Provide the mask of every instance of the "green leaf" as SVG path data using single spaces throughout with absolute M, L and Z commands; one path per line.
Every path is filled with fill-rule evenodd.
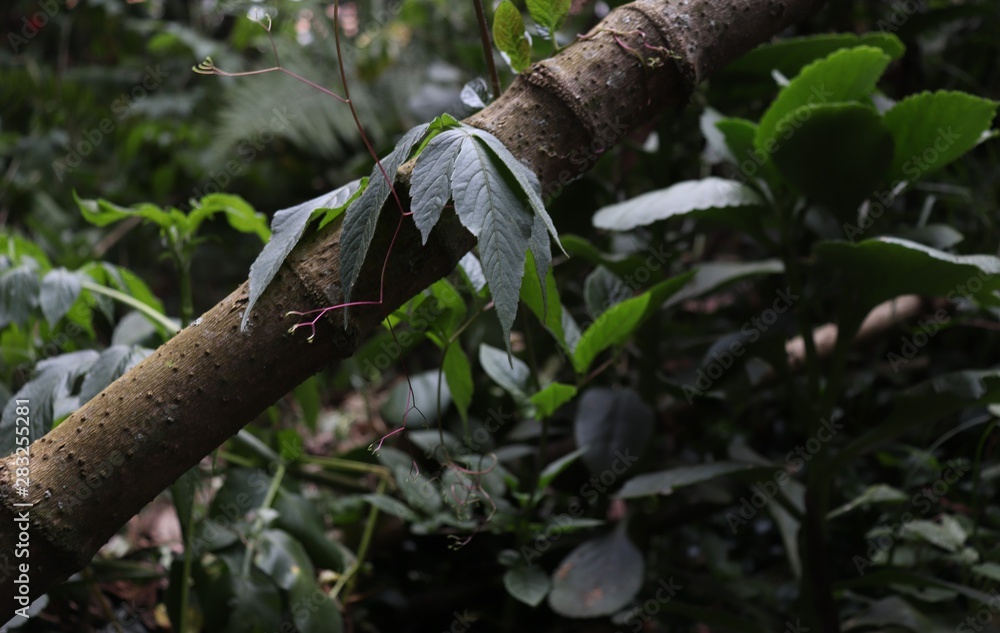
M 306 551 L 301 544 L 285 531 L 281 530 L 269 529 L 262 532 L 258 542 L 259 546 L 255 553 L 254 562 L 280 589 L 289 590 L 299 581 L 300 576 L 312 577 L 315 571 Z
M 106 226 L 112 223 L 137 216 L 154 224 L 163 229 L 174 227 L 187 227 L 187 216 L 175 209 L 168 211 L 150 203 L 137 204 L 131 208 L 122 207 L 102 199 L 95 200 L 81 199 L 74 193 L 74 198 L 85 220 L 97 226 Z
M 361 180 L 356 180 L 342 187 L 295 206 L 276 212 L 272 221 L 270 241 L 266 244 L 250 268 L 249 277 L 249 293 L 248 302 L 241 321 L 241 329 L 245 330 L 252 309 L 275 276 L 288 255 L 294 248 L 302 237 L 309 222 L 317 210 L 342 207 L 354 196 L 361 184 Z
M 363 496 L 364 500 L 380 510 L 386 513 L 412 523 L 417 521 L 421 518 L 408 507 L 396 499 L 384 495 L 376 494 L 367 494 Z
M 578 374 L 584 374 L 590 367 L 597 355 L 609 347 L 620 344 L 627 340 L 638 326 L 646 312 L 650 299 L 650 293 L 645 293 L 618 304 L 605 311 L 599 318 L 584 331 L 573 352 L 572 363 Z
M 924 92 L 907 97 L 893 106 L 884 116 L 884 122 L 895 142 L 895 153 L 889 173 L 890 182 L 904 180 L 912 182 L 957 159 L 979 143 L 988 131 L 997 110 L 997 102 L 959 92 L 941 91 L 933 93 Z
M 562 406 L 574 398 L 578 390 L 573 386 L 556 382 L 548 385 L 543 389 L 531 396 L 530 401 L 537 407 L 537 415 L 542 418 L 550 417 Z
M 510 595 L 520 601 L 532 607 L 538 606 L 548 593 L 551 587 L 551 583 L 545 572 L 536 566 L 519 566 L 506 570 L 503 579 L 504 585 Z
M 549 32 L 551 40 L 555 38 L 555 33 L 561 26 L 568 14 L 573 0 L 526 0 L 527 8 L 533 20 L 540 25 L 546 28 Z
M 856 243 L 837 241 L 820 242 L 815 249 L 821 266 L 841 276 L 844 283 L 857 290 L 860 301 L 858 309 L 868 309 L 883 301 L 904 294 L 915 294 L 946 297 L 951 302 L 963 297 L 973 298 L 983 305 L 997 305 L 998 301 L 993 292 L 1000 288 L 1000 259 L 990 255 L 953 255 L 918 243 L 891 237 L 881 237 Z
M 232 578 L 234 599 L 230 605 L 231 614 L 224 633 L 264 633 L 278 630 L 281 624 L 282 600 L 278 589 L 270 579 L 256 568 L 252 568 L 249 577 L 236 576 Z
M 537 491 L 544 491 L 558 475 L 565 471 L 569 466 L 586 452 L 584 447 L 575 450 L 550 463 L 544 468 L 539 476 L 537 487 Z
M 585 449 L 583 460 L 589 471 L 600 475 L 603 483 L 605 473 L 611 473 L 617 478 L 623 473 L 618 470 L 630 468 L 643 455 L 651 437 L 655 420 L 654 412 L 644 403 L 638 393 L 631 389 L 612 389 L 604 387 L 594 387 L 584 392 L 580 399 L 573 425 L 574 437 L 577 445 Z
M 38 278 L 38 271 L 31 264 L 23 264 L 0 272 L 0 330 L 10 323 L 15 323 L 22 327 L 27 324 L 39 302 L 40 285 Z
M 891 486 L 884 484 L 876 484 L 867 487 L 862 493 L 847 503 L 828 513 L 827 519 L 832 519 L 847 513 L 861 506 L 867 507 L 872 504 L 881 503 L 899 503 L 904 501 L 908 498 L 905 493 Z
M 452 195 L 452 187 L 451 182 L 456 160 L 463 145 L 469 137 L 463 130 L 447 130 L 432 138 L 418 157 L 412 174 L 411 189 L 413 219 L 421 234 L 423 243 L 426 243 L 432 229 L 439 219 L 443 209 Z
M 374 166 L 366 190 L 346 209 L 341 238 L 341 284 L 344 301 L 349 302 L 357 279 L 365 260 L 383 206 L 393 190 L 394 182 L 398 169 L 408 158 L 413 148 L 425 135 L 429 125 L 423 124 L 409 130 L 400 140 L 391 153 Z M 348 311 L 344 309 L 344 321 L 346 326 Z
M 669 295 L 663 303 L 663 308 L 671 307 L 718 289 L 746 277 L 759 275 L 778 274 L 785 270 L 781 260 L 774 259 L 754 262 L 709 262 L 698 267 L 685 287 L 675 290 L 671 286 Z
M 219 212 L 224 213 L 230 226 L 240 232 L 256 234 L 265 244 L 271 235 L 266 223 L 266 216 L 255 211 L 251 205 L 238 195 L 217 193 L 205 196 L 195 204 L 193 210 L 188 214 L 189 232 L 193 234 L 197 229 L 199 224 L 204 220 Z
M 849 101 L 856 101 L 866 98 L 874 89 L 891 58 L 880 49 L 866 46 L 840 50 L 821 60 L 815 62 L 804 68 L 799 75 L 784 88 L 765 113 L 760 121 L 755 140 L 756 147 L 767 155 L 774 151 L 775 146 L 785 141 L 795 130 L 786 116 L 803 106 Z M 778 126 L 784 119 L 783 128 Z
M 575 548 L 563 560 L 553 575 L 553 586 L 548 600 L 551 608 L 558 614 L 573 618 L 590 618 L 610 615 L 625 607 L 638 593 L 642 585 L 645 568 L 644 556 L 629 540 L 626 531 L 626 522 L 622 521 L 610 534 L 586 542 Z
M 766 207 L 766 203 L 754 189 L 738 182 L 714 177 L 709 177 L 699 180 L 679 182 L 668 188 L 643 194 L 622 202 L 602 208 L 593 216 L 593 225 L 598 228 L 623 231 L 667 219 L 689 217 L 712 220 L 725 225 L 746 228 L 748 216 Z
M 452 343 L 448 347 L 443 360 L 443 369 L 451 395 L 463 421 L 467 421 L 468 409 L 472 401 L 474 386 L 470 363 L 465 352 L 458 343 Z
M 531 376 L 531 371 L 525 363 L 516 357 L 507 355 L 503 351 L 483 343 L 479 349 L 479 360 L 482 368 L 492 380 L 510 394 L 520 403 L 527 399 L 528 384 Z
M 755 468 L 753 464 L 722 461 L 680 467 L 639 475 L 628 480 L 615 497 L 625 499 L 629 499 L 655 495 L 671 495 L 675 489 L 711 480 L 731 474 Z
M 905 47 L 896 35 L 873 32 L 859 35 L 853 34 L 824 34 L 785 39 L 772 43 L 761 45 L 730 64 L 717 74 L 715 79 L 724 82 L 728 81 L 746 83 L 765 81 L 776 71 L 786 77 L 792 77 L 798 74 L 804 66 L 818 59 L 826 57 L 838 50 L 864 46 L 879 48 L 894 60 L 900 59 L 905 51 Z
M 493 163 L 485 145 L 478 142 L 468 142 L 463 144 L 456 161 L 452 179 L 453 197 L 456 212 L 462 224 L 479 239 L 479 249 L 483 268 L 508 349 L 510 332 L 516 313 L 525 257 L 533 227 L 532 216 Z
M 79 274 L 67 271 L 64 267 L 49 271 L 42 279 L 39 296 L 39 300 L 42 312 L 50 326 L 54 327 L 57 321 L 67 314 L 80 295 L 82 289 Z
M 812 105 L 800 107 L 779 122 L 779 128 L 786 122 L 797 122 L 797 130 L 773 149 L 772 158 L 784 178 L 810 199 L 826 206 L 838 214 L 841 220 L 851 220 L 861 202 L 872 195 L 883 181 L 893 157 L 893 141 L 880 116 L 871 107 L 850 103 Z
M 632 290 L 619 277 L 603 266 L 599 266 L 588 275 L 584 282 L 584 299 L 590 316 L 595 319 L 608 309 L 632 297 Z
M 82 405 L 98 394 L 128 370 L 143 360 L 151 354 L 153 350 L 122 345 L 112 345 L 102 351 L 98 357 L 88 369 L 81 386 L 79 396 Z
M 494 41 L 504 58 L 515 73 L 520 73 L 530 66 L 531 46 L 529 37 L 525 30 L 522 16 L 519 10 L 508 0 L 503 0 L 497 8 L 494 16 L 493 33 Z
M 521 299 L 548 331 L 552 333 L 558 343 L 568 351 L 563 324 L 563 308 L 560 302 L 560 297 L 551 267 L 546 270 L 544 281 L 544 290 L 540 284 L 530 283 L 522 283 L 520 294 Z M 529 251 L 525 264 L 525 276 L 534 276 L 539 272 L 533 254 Z

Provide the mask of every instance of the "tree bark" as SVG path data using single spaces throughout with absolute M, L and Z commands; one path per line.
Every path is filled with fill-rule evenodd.
M 424 247 L 412 222 L 405 222 L 388 265 L 384 305 L 352 309 L 346 329 L 338 311 L 322 321 L 311 345 L 303 333 L 289 334 L 290 320 L 281 317 L 287 310 L 328 306 L 339 301 L 339 224 L 313 235 L 300 243 L 251 314 L 249 332 L 240 332 L 239 323 L 248 298 L 246 283 L 30 447 L 30 485 L 27 497 L 16 496 L 14 455 L 0 463 L 0 596 L 14 608 L 25 577 L 32 600 L 87 564 L 100 547 L 132 516 L 169 485 L 300 382 L 332 362 L 349 357 L 365 335 L 402 302 L 450 272 L 476 242 L 451 213 L 444 216 Z M 685 104 L 695 84 L 743 53 L 816 10 L 823 0 L 690 0 L 684 3 L 662 0 L 642 0 L 616 9 L 584 39 L 524 72 L 498 100 L 466 122 L 493 133 L 539 176 L 548 197 L 590 168 L 604 150 L 660 112 Z M 379 273 L 399 212 L 392 206 L 383 216 L 353 296 L 360 299 L 378 296 Z M 15 521 L 24 511 L 30 519 L 28 557 L 15 557 L 21 533 Z M 646 65 L 617 43 L 616 38 L 645 53 Z M 407 175 L 403 169 L 396 179 L 404 201 Z M 29 565 L 23 577 L 18 565 Z M 670 57 L 654 47 L 670 50 Z

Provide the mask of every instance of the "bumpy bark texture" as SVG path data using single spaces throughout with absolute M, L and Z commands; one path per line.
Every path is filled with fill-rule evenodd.
M 384 306 L 353 309 L 347 329 L 337 313 L 320 325 L 314 343 L 306 343 L 304 334 L 287 334 L 292 321 L 281 317 L 288 310 L 330 305 L 339 301 L 339 226 L 332 226 L 301 243 L 252 314 L 250 331 L 241 333 L 238 325 L 248 297 L 246 283 L 32 446 L 29 497 L 14 495 L 14 459 L 0 461 L 0 595 L 13 612 L 20 563 L 28 563 L 32 599 L 86 565 L 99 548 L 133 515 L 180 476 L 292 388 L 328 364 L 350 356 L 364 336 L 401 303 L 449 272 L 476 241 L 447 213 L 424 248 L 412 222 L 406 222 L 389 263 Z M 615 10 L 585 38 L 521 75 L 498 101 L 467 121 L 494 134 L 539 176 L 545 192 L 551 195 L 588 169 L 603 150 L 658 113 L 684 104 L 699 80 L 819 7 L 821 0 L 641 0 Z M 385 210 L 354 295 L 360 298 L 378 296 L 379 272 L 399 212 L 391 205 Z M 14 558 L 18 534 L 13 520 L 24 509 L 13 504 L 30 502 L 30 558 Z M 642 52 L 642 63 L 630 49 Z M 405 174 L 398 179 L 405 192 Z

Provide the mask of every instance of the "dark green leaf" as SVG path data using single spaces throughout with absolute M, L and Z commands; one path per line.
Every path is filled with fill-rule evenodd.
M 781 121 L 795 121 L 796 131 L 773 149 L 772 158 L 784 178 L 810 199 L 823 205 L 838 213 L 841 220 L 850 219 L 862 201 L 872 196 L 884 179 L 893 157 L 893 140 L 878 114 L 873 109 L 859 104 L 839 103 L 806 106 L 796 109 Z
M 452 196 L 451 180 L 456 160 L 464 142 L 469 140 L 469 135 L 462 130 L 445 130 L 433 138 L 418 156 L 412 175 L 411 193 L 413 218 L 425 245 L 432 229 L 438 221 L 445 205 Z
M 599 266 L 586 277 L 584 284 L 584 298 L 589 313 L 592 318 L 596 319 L 608 309 L 632 297 L 632 290 L 616 275 L 603 266 Z
M 445 354 L 442 368 L 445 375 L 450 393 L 463 420 L 467 420 L 469 406 L 471 405 L 474 386 L 470 363 L 466 354 L 460 345 L 456 342 L 449 345 Z
M 478 142 L 465 142 L 462 147 L 455 164 L 452 181 L 455 210 L 461 222 L 471 233 L 479 238 L 479 248 L 483 268 L 508 348 L 510 331 L 516 314 L 525 258 L 533 226 L 532 214 L 510 188 L 498 168 L 493 162 L 485 145 Z
M 153 350 L 121 345 L 114 345 L 102 351 L 97 359 L 89 368 L 80 389 L 80 398 L 81 404 L 85 403 L 102 391 L 115 380 L 151 354 Z
M 639 475 L 628 480 L 615 496 L 619 498 L 628 499 L 654 495 L 671 495 L 676 488 L 688 486 L 710 480 L 733 473 L 745 471 L 755 466 L 750 464 L 723 461 L 685 466 Z
M 281 488 L 274 504 L 274 509 L 279 513 L 273 525 L 292 535 L 305 549 L 310 559 L 317 567 L 339 572 L 346 568 L 343 552 L 324 530 L 323 517 L 314 503 L 297 494 Z
M 282 600 L 278 589 L 271 580 L 257 569 L 252 568 L 249 577 L 233 576 L 233 599 L 230 605 L 231 614 L 224 633 L 272 633 L 278 630 L 281 624 Z
M 353 288 L 366 257 L 382 208 L 392 191 L 398 169 L 408 158 L 413 148 L 425 135 L 429 125 L 423 124 L 408 131 L 399 141 L 393 151 L 374 167 L 365 190 L 346 210 L 341 239 L 341 284 L 344 301 L 348 303 L 351 299 Z M 348 311 L 344 310 L 345 325 Z
M 603 387 L 595 387 L 584 392 L 579 400 L 574 426 L 574 435 L 577 445 L 585 449 L 583 460 L 590 472 L 604 475 L 607 471 L 618 478 L 639 459 L 644 452 L 652 434 L 655 418 L 653 411 L 642 401 L 638 393 L 631 389 L 611 389 Z
M 69 272 L 64 267 L 49 271 L 42 279 L 39 297 L 42 312 L 51 327 L 68 312 L 80 295 L 81 289 L 80 279 L 77 273 Z
M 883 237 L 855 243 L 840 241 L 819 243 L 816 248 L 820 264 L 832 272 L 836 272 L 859 293 L 861 302 L 860 308 L 868 309 L 885 300 L 904 294 L 943 296 L 951 302 L 963 297 L 973 298 L 985 305 L 997 305 L 993 291 L 1000 288 L 1000 259 L 989 255 L 953 255 L 917 243 L 890 237 Z
M 5 270 L 0 274 L 0 330 L 10 323 L 15 323 L 21 326 L 26 325 L 34 310 L 39 304 L 39 297 L 40 287 L 37 270 L 32 265 L 25 264 Z
M 638 593 L 642 585 L 645 565 L 644 556 L 628 539 L 624 521 L 609 534 L 586 542 L 575 548 L 561 563 L 553 575 L 553 586 L 549 598 L 549 606 L 558 614 L 573 618 L 589 618 L 609 615 L 625 607 Z
M 522 602 L 532 607 L 538 606 L 548 593 L 551 587 L 551 583 L 546 573 L 537 566 L 518 566 L 507 570 L 503 578 L 504 585 L 510 595 Z

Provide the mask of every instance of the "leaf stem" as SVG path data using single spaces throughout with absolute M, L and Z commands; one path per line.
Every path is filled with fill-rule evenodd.
M 477 22 L 479 27 L 481 42 L 492 86 L 493 93 L 492 98 L 495 99 L 499 97 L 501 90 L 501 86 L 500 81 L 496 67 L 488 27 L 482 2 L 482 0 L 473 0 L 476 12 Z

